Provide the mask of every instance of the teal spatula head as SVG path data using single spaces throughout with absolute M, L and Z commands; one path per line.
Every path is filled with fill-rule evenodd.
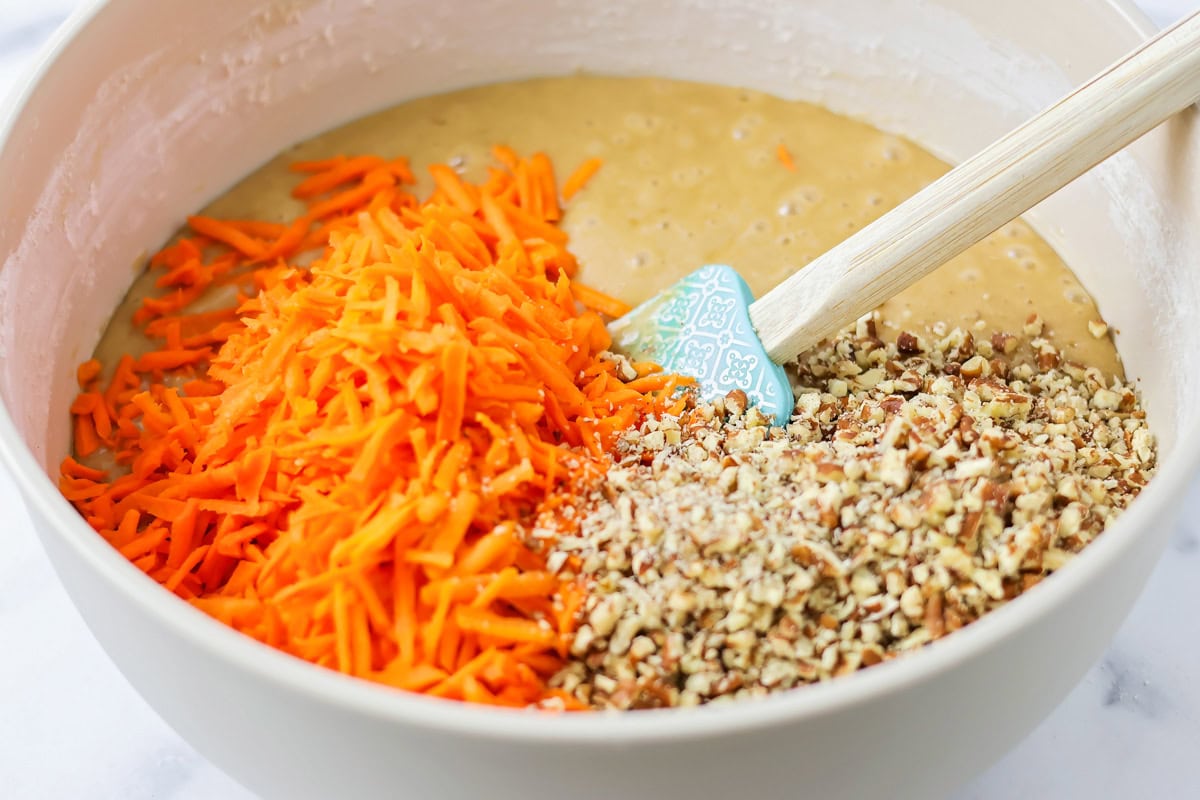
M 662 365 L 665 371 L 696 378 L 699 398 L 710 401 L 737 389 L 744 391 L 750 403 L 780 426 L 789 421 L 795 404 L 790 383 L 782 367 L 770 360 L 751 322 L 748 309 L 754 299 L 746 283 L 732 268 L 724 265 L 706 265 L 608 325 L 614 350 L 636 361 L 652 361 Z

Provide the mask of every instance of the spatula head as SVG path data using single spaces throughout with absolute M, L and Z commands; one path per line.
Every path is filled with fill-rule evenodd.
M 736 389 L 743 390 L 751 403 L 777 424 L 787 424 L 794 406 L 792 390 L 784 369 L 769 358 L 750 321 L 749 306 L 754 300 L 747 284 L 732 268 L 724 265 L 706 265 L 608 325 L 614 341 L 613 349 L 636 361 L 654 361 L 667 371 L 696 378 L 698 394 L 703 400 L 712 400 Z

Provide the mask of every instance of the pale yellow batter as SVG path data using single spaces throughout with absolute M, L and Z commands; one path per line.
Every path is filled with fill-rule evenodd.
M 582 266 L 581 280 L 635 304 L 705 263 L 734 265 L 759 295 L 944 172 L 948 166 L 910 142 L 816 107 L 735 88 L 664 80 L 577 76 L 493 85 L 416 100 L 359 120 L 287 150 L 214 202 L 204 213 L 219 217 L 288 221 L 304 209 L 288 195 L 297 178 L 286 170 L 290 161 L 344 154 L 407 155 L 422 179 L 421 196 L 432 186 L 423 166 L 438 161 L 459 165 L 473 180 L 483 176 L 492 144 L 503 143 L 526 155 L 543 149 L 564 177 L 585 159 L 598 155 L 605 165 L 569 205 L 563 223 Z M 1122 372 L 1111 340 L 1091 336 L 1086 323 L 1100 319 L 1092 300 L 1050 247 L 1025 224 L 1015 221 L 886 304 L 883 310 L 893 335 L 901 328 L 922 334 L 938 322 L 982 332 L 1018 331 L 1033 310 L 1047 322 L 1050 337 L 1069 358 L 1118 374 Z M 136 347 L 128 320 L 151 278 L 137 282 L 97 351 L 103 362 Z M 795 171 L 787 169 L 776 155 L 781 142 L 793 156 Z

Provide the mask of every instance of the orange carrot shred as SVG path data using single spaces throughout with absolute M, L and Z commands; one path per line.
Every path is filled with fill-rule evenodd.
M 289 165 L 289 169 L 293 172 L 305 173 L 324 172 L 335 168 L 346 161 L 346 156 L 342 155 L 338 155 L 327 159 L 300 161 L 294 162 Z
M 340 185 L 361 177 L 370 170 L 384 163 L 382 158 L 374 156 L 362 156 L 344 160 L 323 170 L 317 171 L 295 186 L 292 191 L 293 196 L 304 199 L 328 192 Z
M 587 160 L 581 165 L 567 178 L 562 187 L 562 196 L 564 200 L 569 200 L 583 188 L 599 169 L 602 165 L 602 160 L 598 158 L 592 158 Z
M 102 364 L 96 359 L 91 359 L 80 364 L 77 370 L 77 381 L 81 390 L 87 391 L 90 386 L 100 375 L 102 371 Z
M 789 150 L 785 144 L 781 142 L 778 146 L 776 152 L 777 158 L 784 167 L 790 171 L 796 171 L 797 167 Z
M 188 218 L 188 226 L 198 233 L 220 242 L 224 243 L 241 253 L 252 258 L 260 256 L 266 249 L 262 241 L 248 235 L 234 226 L 213 218 L 196 215 Z
M 576 300 L 586 307 L 612 318 L 623 316 L 633 309 L 629 305 L 595 289 L 575 281 L 572 286 Z

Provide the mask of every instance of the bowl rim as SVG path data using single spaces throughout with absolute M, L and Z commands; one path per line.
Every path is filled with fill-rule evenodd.
M 623 746 L 638 742 L 691 740 L 765 729 L 815 719 L 937 677 L 999 644 L 1068 599 L 1136 543 L 1138 530 L 1152 523 L 1188 485 L 1200 467 L 1200 419 L 1181 430 L 1169 459 L 1139 496 L 1108 531 L 1051 578 L 965 628 L 901 658 L 827 682 L 753 701 L 682 709 L 649 710 L 638 713 L 561 714 L 486 707 L 406 692 L 347 676 L 294 657 L 240 633 L 168 593 L 100 538 L 59 492 L 53 480 L 43 472 L 0 399 L 0 463 L 8 469 L 32 513 L 33 527 L 41 538 L 55 536 L 104 581 L 189 644 L 236 669 L 313 700 L 388 723 L 417 726 L 434 731 L 547 745 L 604 744 Z M 20 115 L 62 53 L 79 39 L 102 10 L 124 0 L 85 0 L 55 33 L 0 108 L 0 149 L 6 146 Z M 1106 0 L 1104 6 L 1141 38 L 1158 30 L 1131 0 Z

